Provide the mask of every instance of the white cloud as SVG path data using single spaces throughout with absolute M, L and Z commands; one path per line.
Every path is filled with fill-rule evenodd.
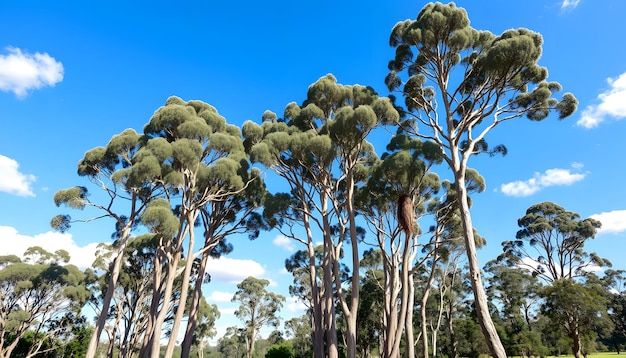
M 18 171 L 19 164 L 14 160 L 0 154 L 0 192 L 4 192 L 20 196 L 35 196 L 31 187 L 31 184 L 37 179 L 33 174 L 24 174 Z
M 607 233 L 620 233 L 626 231 L 626 210 L 615 210 L 608 212 L 604 212 L 597 214 L 591 215 L 591 218 L 595 219 L 601 222 L 602 224 L 601 228 L 598 230 L 598 234 Z
M 209 297 L 207 297 L 207 301 L 214 302 L 231 302 L 232 298 L 234 294 L 229 292 L 217 291 L 213 291 Z
M 282 235 L 278 235 L 280 236 L 275 237 L 273 241 L 274 245 L 280 247 L 289 252 L 294 252 L 296 248 L 294 242 L 294 240 L 288 238 Z
M 536 172 L 532 178 L 522 181 L 520 180 L 502 184 L 500 188 L 501 192 L 508 196 L 521 197 L 529 196 L 547 187 L 561 185 L 570 185 L 583 179 L 586 175 L 586 173 L 572 173 L 572 169 L 563 169 L 556 168 L 552 169 L 548 169 L 543 173 Z M 572 165 L 573 169 L 578 170 L 582 169 L 582 163 L 573 163 Z
M 29 91 L 47 86 L 53 87 L 57 83 L 63 80 L 64 73 L 64 69 L 62 64 L 46 53 L 41 53 L 37 52 L 33 54 L 25 52 L 18 48 L 8 47 L 5 49 L 8 54 L 4 55 L 0 54 L 0 90 L 6 92 L 12 92 L 19 98 L 26 96 Z
M 578 6 L 580 0 L 563 0 L 561 6 L 561 10 L 566 10 L 571 8 L 572 9 Z
M 234 316 L 234 314 L 237 309 L 238 308 L 234 307 L 232 308 L 221 308 L 219 309 L 221 317 L 226 316 Z
M 209 259 L 206 270 L 211 276 L 211 280 L 233 283 L 239 283 L 249 276 L 260 277 L 265 273 L 265 269 L 258 262 L 251 260 L 234 259 L 225 257 L 221 257 L 218 259 Z
M 85 246 L 78 246 L 74 241 L 71 234 L 67 233 L 60 233 L 51 231 L 33 236 L 21 235 L 15 228 L 8 226 L 0 226 L 0 255 L 14 255 L 22 257 L 24 253 L 29 247 L 40 246 L 49 252 L 53 252 L 62 249 L 70 253 L 70 263 L 82 269 L 90 267 L 95 259 L 95 253 L 97 249 L 98 243 L 91 243 Z
M 615 79 L 611 78 L 607 79 L 610 88 L 602 93 L 598 95 L 599 104 L 595 105 L 589 105 L 583 110 L 581 118 L 575 124 L 587 128 L 592 128 L 597 127 L 600 123 L 604 122 L 607 118 L 622 119 L 626 118 L 626 72 Z
M 305 313 L 306 312 L 308 308 L 306 306 L 299 298 L 295 297 L 287 297 L 286 302 L 286 306 L 287 310 L 293 313 L 296 313 L 300 315 Z

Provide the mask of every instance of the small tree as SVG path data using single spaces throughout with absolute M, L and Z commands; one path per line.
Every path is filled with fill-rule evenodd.
M 28 357 L 55 349 L 49 344 L 51 339 L 70 334 L 76 316 L 83 306 L 89 294 L 85 286 L 85 274 L 75 266 L 66 264 L 69 259 L 68 253 L 62 250 L 50 253 L 39 247 L 28 249 L 25 255 L 32 254 L 23 262 L 15 256 L 0 256 L 0 357 L 5 358 L 11 357 L 21 339 L 29 335 L 33 337 L 26 351 Z
M 294 358 L 295 356 L 294 352 L 294 348 L 291 343 L 287 342 L 281 342 L 270 346 L 270 347 L 265 355 L 265 358 Z
M 591 218 L 581 219 L 578 214 L 567 211 L 555 203 L 545 202 L 528 207 L 525 215 L 518 220 L 518 224 L 521 228 L 516 235 L 516 240 L 502 242 L 504 253 L 498 258 L 507 260 L 508 264 L 528 268 L 534 275 L 551 285 L 545 289 L 543 295 L 546 302 L 543 310 L 557 321 L 562 323 L 572 341 L 572 352 L 578 358 L 583 356 L 582 337 L 590 315 L 606 314 L 606 305 L 602 310 L 599 306 L 601 295 L 597 294 L 597 290 L 578 284 L 574 279 L 585 278 L 588 268 L 610 266 L 610 262 L 594 253 L 588 253 L 583 249 L 586 241 L 595 237 L 596 230 L 602 226 L 600 222 Z
M 255 342 L 259 330 L 264 326 L 268 325 L 277 327 L 281 319 L 277 315 L 285 301 L 285 297 L 266 290 L 266 288 L 269 284 L 269 281 L 265 279 L 259 279 L 252 277 L 248 277 L 237 285 L 238 289 L 231 300 L 234 302 L 240 302 L 240 306 L 235 312 L 235 316 L 244 322 L 244 329 L 245 333 L 247 358 L 251 358 L 254 350 Z

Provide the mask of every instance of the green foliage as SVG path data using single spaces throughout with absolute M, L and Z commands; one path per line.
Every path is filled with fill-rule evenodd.
M 591 218 L 581 219 L 578 214 L 568 211 L 556 204 L 549 202 L 545 202 L 528 207 L 525 215 L 518 220 L 518 224 L 521 228 L 516 235 L 516 240 L 503 241 L 503 253 L 498 259 L 506 259 L 510 265 L 522 265 L 532 270 L 533 274 L 549 282 L 563 278 L 569 279 L 582 276 L 587 268 L 591 266 L 611 266 L 610 262 L 593 253 L 589 254 L 583 250 L 586 241 L 595 237 L 596 230 L 600 227 L 601 223 Z M 526 244 L 537 251 L 537 256 L 531 254 L 527 249 Z M 532 264 L 527 263 L 524 258 L 530 259 Z
M 308 358 L 313 355 L 312 348 L 313 343 L 311 337 L 312 332 L 311 325 L 311 317 L 308 313 L 304 315 L 287 320 L 284 325 L 285 329 L 292 338 L 289 340 L 294 349 L 294 357 L 299 358 Z
M 606 292 L 596 285 L 589 282 L 585 284 L 578 283 L 571 279 L 567 278 L 561 278 L 552 282 L 552 285 L 546 287 L 542 293 L 545 303 L 542 308 L 542 313 L 549 317 L 553 322 L 560 325 L 576 346 L 576 339 L 581 340 L 589 334 L 594 334 L 599 331 L 610 329 L 612 325 L 611 321 L 607 313 L 607 301 Z
M 148 206 L 143 213 L 141 217 L 141 222 L 153 232 L 163 236 L 165 238 L 170 238 L 175 235 L 178 230 L 179 220 L 172 211 L 168 200 L 163 198 L 157 198 L 150 202 Z
M 265 355 L 265 358 L 295 358 L 294 349 L 291 343 L 287 342 L 281 342 L 270 346 L 270 347 Z
M 562 88 L 558 83 L 546 81 L 548 70 L 538 64 L 542 51 L 543 38 L 540 34 L 524 28 L 506 30 L 499 36 L 472 28 L 466 11 L 454 4 L 430 3 L 422 9 L 415 20 L 406 20 L 395 25 L 390 36 L 390 45 L 396 48 L 395 58 L 389 63 L 389 73 L 385 80 L 389 90 L 399 90 L 405 99 L 406 114 L 401 124 L 401 130 L 436 141 L 451 160 L 453 151 L 460 151 L 462 156 L 483 153 L 506 153 L 505 146 L 497 146 L 491 149 L 484 140 L 485 135 L 494 127 L 504 121 L 523 116 L 533 120 L 543 120 L 553 112 L 558 113 L 559 120 L 569 116 L 576 110 L 577 101 L 572 94 L 565 93 L 560 101 L 552 96 Z M 417 129 L 417 124 L 427 127 L 432 133 Z M 442 117 L 437 115 L 438 108 L 446 108 Z M 482 121 L 490 117 L 494 120 Z
M 59 264 L 69 260 L 69 255 L 63 249 L 51 254 L 40 247 L 32 247 L 27 250 L 28 262 L 22 262 L 14 257 L 3 257 L 0 267 L 0 285 L 4 292 L 0 297 L 0 319 L 3 323 L 0 327 L 0 356 L 12 356 L 13 347 L 9 344 L 17 339 L 22 348 L 26 344 L 26 352 L 31 349 L 35 352 L 43 348 L 37 348 L 38 343 L 47 342 L 42 347 L 51 347 L 56 343 L 53 338 L 69 332 L 74 324 L 73 316 L 82 308 L 90 294 L 85 286 L 87 276 L 74 265 L 63 266 Z M 30 331 L 36 328 L 37 333 L 36 339 L 29 340 Z M 21 356 L 20 347 L 14 356 Z
M 266 288 L 269 284 L 269 281 L 265 279 L 259 279 L 252 277 L 248 277 L 237 285 L 238 289 L 231 300 L 234 302 L 240 302 L 240 306 L 235 312 L 235 316 L 248 324 L 252 322 L 258 322 L 257 329 L 266 324 L 274 326 L 278 325 L 280 318 L 275 314 L 281 309 L 285 299 L 282 295 L 278 295 L 272 292 L 267 291 Z
M 77 186 L 69 189 L 60 190 L 54 194 L 54 201 L 56 206 L 65 205 L 71 208 L 79 209 L 83 209 L 85 207 L 88 194 L 87 188 L 81 186 Z

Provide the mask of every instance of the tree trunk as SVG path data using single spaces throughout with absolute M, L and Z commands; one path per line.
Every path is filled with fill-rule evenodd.
M 383 328 L 381 354 L 383 358 L 388 358 L 392 356 L 396 342 L 398 338 L 396 333 L 398 330 L 398 313 L 397 304 L 399 281 L 399 272 L 396 259 L 393 253 L 388 256 L 383 253 L 384 283 L 384 307 Z M 384 247 L 384 244 L 381 244 L 381 251 Z
M 304 211 L 303 221 L 305 230 L 307 234 L 307 250 L 309 269 L 309 282 L 311 289 L 311 324 L 313 340 L 312 338 L 314 358 L 325 358 L 324 341 L 324 330 L 322 303 L 322 299 L 320 289 L 318 285 L 317 270 L 317 266 L 313 234 L 310 224 L 309 216 L 311 212 L 306 199 L 303 203 Z
M 94 358 L 96 353 L 97 346 L 99 342 L 101 334 L 106 322 L 110 305 L 121 269 L 123 258 L 126 248 L 132 224 L 134 222 L 131 216 L 131 220 L 125 225 L 121 234 L 119 242 L 120 246 L 112 268 L 101 310 L 90 340 L 85 358 Z
M 572 345 L 573 350 L 573 354 L 575 358 L 583 358 L 582 345 L 580 334 L 578 327 L 578 325 L 575 321 L 573 324 L 574 326 L 571 330 L 571 334 L 570 336 L 572 340 L 573 346 Z
M 188 315 L 188 320 L 181 349 L 181 358 L 189 358 L 193 340 L 193 336 L 197 323 L 197 319 L 201 296 L 202 292 L 203 278 L 206 271 L 206 267 L 209 256 L 209 252 L 207 249 L 203 254 L 200 262 L 198 276 L 196 280 Z
M 317 282 L 317 272 L 314 247 L 313 242 L 309 241 L 307 246 L 307 250 L 309 258 L 309 270 L 312 299 L 312 318 L 311 322 L 313 338 L 313 346 L 314 358 L 324 358 L 324 333 L 322 319 L 322 309 L 320 291 Z
M 172 328 L 171 333 L 165 353 L 164 358 L 170 358 L 172 357 L 181 323 L 185 312 L 190 279 L 193 262 L 193 254 L 195 237 L 193 229 L 189 229 L 189 239 L 187 255 L 187 259 L 185 263 L 185 268 L 181 284 L 182 285 L 180 294 L 179 303 L 175 316 Z M 188 227 L 192 228 L 197 217 L 198 210 L 191 210 L 193 211 L 188 211 L 185 219 L 187 223 Z
M 406 307 L 407 312 L 406 315 L 406 329 L 406 348 L 407 358 L 415 358 L 415 340 L 413 328 L 414 294 L 414 279 L 412 271 L 408 277 L 408 291 Z
M 355 218 L 356 214 L 354 208 L 354 180 L 351 173 L 347 174 L 347 190 L 346 199 L 350 238 L 352 251 L 352 267 L 351 290 L 351 304 L 346 316 L 348 324 L 347 334 L 348 338 L 347 345 L 347 358 L 356 358 L 357 354 L 357 320 L 359 304 L 360 284 L 360 254 L 358 248 L 357 226 Z
M 163 293 L 161 309 L 158 312 L 152 332 L 150 352 L 151 357 L 160 357 L 160 343 L 163 324 L 169 308 L 169 304 L 172 296 L 173 286 L 179 261 L 179 255 L 175 255 L 175 258 L 168 264 L 166 277 L 165 290 Z
M 324 286 L 322 309 L 323 307 L 324 329 L 326 342 L 327 358 L 338 358 L 338 346 L 336 328 L 333 285 L 333 270 L 334 244 L 331 235 L 331 229 L 328 216 L 327 207 L 327 199 L 322 196 L 322 209 L 324 237 L 323 272 L 323 288 Z
M 457 348 L 458 344 L 456 338 L 453 322 L 453 304 L 451 300 L 448 304 L 448 313 L 447 311 L 448 319 L 447 326 L 448 334 L 450 338 L 450 358 L 456 358 L 457 356 Z
M 425 288 L 424 287 L 424 292 L 420 303 L 421 305 L 420 309 L 421 321 L 420 325 L 422 338 L 423 351 L 422 353 L 423 357 L 429 357 L 429 346 L 428 333 L 426 321 L 426 305 L 429 295 L 430 290 L 428 285 L 432 283 L 430 279 L 429 281 Z M 435 268 L 433 266 L 433 271 Z
M 152 340 L 156 317 L 157 317 L 159 304 L 161 299 L 163 290 L 162 271 L 164 259 L 165 254 L 162 249 L 163 245 L 162 239 L 160 238 L 154 261 L 153 285 L 154 285 L 149 313 L 140 351 L 140 357 L 148 357 Z
M 496 330 L 489 312 L 487 300 L 482 280 L 477 256 L 475 240 L 467 195 L 467 190 L 465 184 L 465 168 L 458 163 L 458 157 L 452 159 L 456 164 L 453 168 L 458 196 L 459 209 L 464 233 L 465 244 L 469 268 L 471 285 L 474 295 L 474 302 L 477 314 L 477 318 L 490 351 L 495 358 L 506 358 L 506 352 L 503 346 Z M 457 152 L 453 152 L 453 157 L 456 153 Z

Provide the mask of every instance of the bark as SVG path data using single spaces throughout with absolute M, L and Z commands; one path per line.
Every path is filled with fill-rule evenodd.
M 322 312 L 320 292 L 317 283 L 317 274 L 315 252 L 313 242 L 309 241 L 307 246 L 307 250 L 309 258 L 309 271 L 312 300 L 312 322 L 311 322 L 313 333 L 313 346 L 314 358 L 324 358 L 324 334 L 322 320 Z
M 155 323 L 162 294 L 164 289 L 162 279 L 162 269 L 164 260 L 163 259 L 166 254 L 162 249 L 163 247 L 163 241 L 162 237 L 159 241 L 157 252 L 155 256 L 155 263 L 153 276 L 154 286 L 147 323 L 140 351 L 140 356 L 143 357 L 148 356 L 151 345 Z
M 458 160 L 458 152 L 452 151 L 453 156 L 452 161 L 456 164 L 453 168 L 458 196 L 460 213 L 464 234 L 464 238 L 469 268 L 471 285 L 474 295 L 474 302 L 478 321 L 492 355 L 497 358 L 506 358 L 506 352 L 499 337 L 489 312 L 487 300 L 481 276 L 478 260 L 474 234 L 467 196 L 467 190 L 465 184 L 465 166 L 460 164 Z
M 185 269 L 183 274 L 181 291 L 180 293 L 179 304 L 175 316 L 170 336 L 164 357 L 167 358 L 171 358 L 173 354 L 181 323 L 185 312 L 190 279 L 193 262 L 193 253 L 195 237 L 193 229 L 189 229 L 189 238 L 187 260 L 185 264 Z M 197 217 L 198 211 L 196 210 L 188 211 L 185 219 L 187 223 L 188 227 L 192 227 Z
M 413 327 L 413 315 L 414 289 L 413 272 L 409 276 L 408 284 L 409 290 L 407 300 L 406 328 L 406 342 L 407 358 L 415 358 L 415 341 Z
M 357 320 L 359 303 L 360 273 L 359 267 L 360 263 L 360 259 L 358 247 L 358 240 L 356 226 L 354 206 L 354 180 L 350 172 L 347 176 L 347 192 L 346 199 L 350 238 L 352 251 L 352 268 L 351 291 L 351 300 L 350 307 L 344 307 L 348 309 L 346 316 L 347 324 L 347 358 L 356 358 L 357 350 Z
M 120 236 L 120 246 L 112 268 L 102 306 L 98 319 L 90 340 L 85 358 L 94 358 L 96 353 L 97 346 L 99 342 L 101 334 L 105 326 L 111 301 L 115 290 L 121 269 L 123 258 L 126 248 L 131 229 L 132 218 L 124 227 L 124 228 Z
M 431 271 L 431 275 L 428 282 L 425 286 L 423 295 L 422 296 L 420 304 L 420 309 L 421 321 L 420 325 L 422 340 L 423 349 L 422 353 L 423 357 L 429 357 L 429 346 L 428 333 L 426 321 L 427 320 L 426 313 L 426 304 L 428 300 L 430 291 L 429 287 L 432 283 L 433 275 Z M 435 268 L 433 266 L 433 273 Z
M 181 350 L 181 358 L 189 358 L 193 340 L 193 336 L 197 323 L 197 319 L 198 313 L 202 290 L 203 281 L 202 279 L 206 271 L 206 267 L 209 256 L 208 251 L 205 251 L 202 256 L 199 267 L 198 277 L 195 282 L 192 300 L 190 305 L 187 324 Z
M 568 324 L 571 328 L 569 329 L 570 333 L 570 337 L 572 341 L 573 354 L 575 358 L 583 358 L 582 345 L 578 324 L 576 318 L 570 316 Z
M 158 357 L 160 354 L 160 343 L 162 327 L 166 316 L 170 308 L 170 301 L 172 296 L 173 286 L 180 257 L 178 254 L 168 263 L 167 272 L 167 280 L 165 283 L 165 289 L 163 293 L 161 309 L 158 311 L 152 332 L 150 348 L 150 357 Z
M 323 275 L 324 273 L 323 284 L 324 289 L 323 291 L 322 304 L 327 355 L 328 358 L 338 358 L 338 344 L 336 330 L 335 313 L 335 309 L 333 301 L 333 270 L 334 244 L 332 240 L 330 224 L 328 220 L 328 214 L 326 210 L 327 201 L 323 198 L 322 206 L 323 210 L 322 216 L 324 233 Z

